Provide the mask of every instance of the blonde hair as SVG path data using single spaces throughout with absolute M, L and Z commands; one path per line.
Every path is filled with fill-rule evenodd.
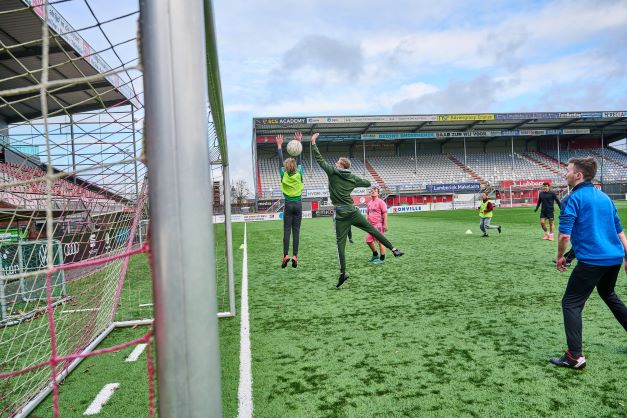
M 284 162 L 284 167 L 287 172 L 287 173 L 292 174 L 296 173 L 296 161 L 292 158 L 287 158 Z
M 350 169 L 351 165 L 351 161 L 348 158 L 344 157 L 340 157 L 338 161 L 341 166 L 345 169 Z

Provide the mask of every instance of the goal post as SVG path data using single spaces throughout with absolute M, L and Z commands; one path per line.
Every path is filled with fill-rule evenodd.
M 184 416 L 191 417 L 222 416 L 219 348 L 216 297 L 214 242 L 209 187 L 207 120 L 207 77 L 205 33 L 205 6 L 201 0 L 185 2 L 174 0 L 141 0 L 141 46 L 144 75 L 146 155 L 149 167 L 150 199 L 155 311 L 155 333 L 159 367 L 159 415 L 166 417 Z

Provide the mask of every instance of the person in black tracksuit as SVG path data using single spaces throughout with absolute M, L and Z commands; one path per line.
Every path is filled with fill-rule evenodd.
M 296 268 L 298 264 L 298 253 L 299 247 L 300 227 L 302 219 L 302 205 L 301 196 L 304 188 L 303 177 L 303 169 L 301 163 L 301 155 L 298 156 L 298 163 L 292 157 L 284 160 L 282 152 L 283 136 L 278 134 L 277 139 L 278 156 L 282 165 L 280 169 L 281 181 L 281 188 L 285 201 L 283 217 L 284 232 L 283 241 L 283 256 L 280 267 L 285 268 L 290 260 L 289 252 L 290 234 L 293 238 L 293 254 L 291 258 L 292 267 Z M 296 140 L 302 141 L 302 135 L 299 131 L 294 134 Z
M 558 207 L 561 207 L 561 203 L 556 194 L 552 191 L 550 191 L 550 184 L 546 181 L 543 185 L 543 191 L 539 193 L 538 201 L 535 210 L 536 213 L 541 205 L 542 207 L 540 218 L 540 223 L 544 233 L 543 239 L 553 241 L 554 237 L 553 233 L 554 229 L 554 204 L 557 203 Z M 546 221 L 548 218 L 550 226 L 547 230 Z

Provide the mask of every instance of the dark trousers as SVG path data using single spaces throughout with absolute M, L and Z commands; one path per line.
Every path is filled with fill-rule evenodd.
M 293 234 L 293 255 L 297 257 L 299 246 L 299 241 L 300 227 L 302 219 L 302 201 L 294 202 L 285 201 L 283 223 L 284 228 L 283 245 L 283 254 L 288 256 L 289 252 L 290 234 Z
M 355 226 L 360 229 L 370 234 L 383 245 L 391 250 L 393 249 L 393 245 L 383 234 L 367 221 L 365 217 L 361 213 L 358 208 L 351 206 L 347 206 L 341 209 L 336 208 L 334 216 L 335 229 L 336 233 L 336 242 L 341 274 L 346 272 L 345 253 L 346 239 L 350 230 L 351 226 Z
M 578 356 L 582 354 L 582 312 L 585 304 L 595 287 L 600 296 L 623 327 L 627 332 L 627 308 L 615 292 L 616 280 L 623 265 L 605 266 L 597 266 L 584 263 L 580 261 L 574 269 L 569 279 L 565 293 L 562 300 L 563 316 L 568 348 L 573 355 Z

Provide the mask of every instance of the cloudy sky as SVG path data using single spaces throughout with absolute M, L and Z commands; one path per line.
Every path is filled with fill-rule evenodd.
M 263 116 L 396 114 L 467 112 L 610 110 L 627 110 L 627 1 L 587 0 L 513 2 L 504 0 L 472 2 L 453 0 L 402 0 L 383 2 L 379 0 L 257 1 L 214 1 L 224 101 L 231 154 L 251 156 L 251 118 Z M 232 158 L 234 177 L 249 177 L 250 160 L 236 163 Z
M 512 2 L 505 0 L 468 1 L 456 0 L 400 0 L 385 2 L 378 0 L 215 0 L 214 5 L 228 139 L 232 165 L 232 178 L 243 177 L 251 181 L 251 150 L 252 118 L 266 116 L 404 114 L 427 113 L 606 110 L 627 110 L 627 0 L 569 0 Z M 87 0 L 102 21 L 112 14 L 120 15 L 137 9 L 137 1 L 113 0 Z M 110 23 L 104 30 L 118 41 L 134 36 L 133 16 L 123 21 Z M 71 4 L 58 4 L 70 22 L 84 20 L 88 12 Z

